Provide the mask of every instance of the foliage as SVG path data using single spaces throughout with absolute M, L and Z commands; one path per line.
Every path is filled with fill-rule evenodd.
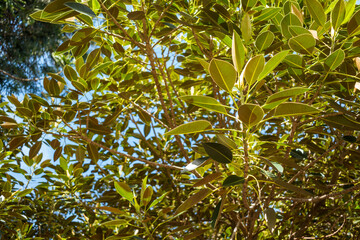
M 40 82 L 35 80 L 42 77 L 48 72 L 58 71 L 60 62 L 55 60 L 50 53 L 55 52 L 57 46 L 63 39 L 60 26 L 36 21 L 28 16 L 37 9 L 43 9 L 46 5 L 47 1 L 41 0 L 2 0 L 0 3 L 0 62 L 0 85 L 2 94 L 22 93 L 35 92 L 40 89 Z
M 358 133 L 360 126 L 359 118 L 358 75 L 360 65 L 359 24 L 360 12 L 354 1 L 295 1 L 275 0 L 141 1 L 81 1 L 54 0 L 45 9 L 31 14 L 35 20 L 65 25 L 62 31 L 74 33 L 58 47 L 57 54 L 71 53 L 75 63 L 64 67 L 64 75 L 49 73 L 43 83 L 48 97 L 27 94 L 21 102 L 14 96 L 8 97 L 9 102 L 1 105 L 1 125 L 9 133 L 3 137 L 1 171 L 1 233 L 3 237 L 18 236 L 25 238 L 96 239 L 296 239 L 303 237 L 327 237 L 335 239 L 355 239 L 359 237 L 359 160 Z M 32 188 L 14 176 L 14 171 L 28 179 L 41 178 Z M 54 149 L 53 159 L 45 159 L 40 151 L 42 145 Z

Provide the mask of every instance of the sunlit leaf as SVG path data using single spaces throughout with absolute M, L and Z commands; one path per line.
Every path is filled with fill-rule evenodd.
M 323 8 L 321 4 L 318 0 L 304 0 L 305 3 L 311 16 L 316 23 L 321 26 L 325 26 L 324 25 L 326 21 L 326 16 Z
M 345 53 L 342 49 L 338 49 L 330 55 L 325 59 L 324 66 L 325 70 L 330 71 L 334 70 L 335 69 L 344 61 L 345 57 Z
M 196 121 L 184 124 L 181 125 L 165 133 L 164 135 L 175 135 L 186 134 L 203 132 L 204 131 L 212 128 L 210 122 L 203 120 L 198 120 Z
M 245 48 L 239 35 L 236 31 L 233 32 L 232 47 L 232 58 L 234 66 L 237 72 L 241 72 L 244 65 L 245 61 L 246 48 Z
M 288 54 L 289 52 L 289 50 L 285 50 L 285 51 L 280 52 L 276 54 L 276 55 L 271 58 L 270 59 L 265 65 L 263 69 L 258 78 L 258 81 L 262 80 L 264 78 L 272 72 L 284 59 Z
M 132 202 L 134 197 L 130 187 L 125 183 L 123 182 L 116 182 L 115 180 L 114 184 L 116 191 L 123 197 L 129 201 Z
M 199 158 L 188 164 L 182 171 L 182 172 L 191 171 L 192 171 L 204 164 L 209 158 L 210 157 L 201 157 L 203 158 Z
M 177 208 L 174 214 L 175 215 L 176 215 L 187 210 L 195 205 L 212 193 L 213 192 L 209 189 L 202 189 L 190 197 Z
M 289 41 L 289 45 L 291 49 L 299 53 L 303 54 L 307 54 L 311 55 L 313 53 L 316 43 L 316 41 L 312 35 L 308 34 L 302 34 L 291 38 Z
M 204 108 L 211 111 L 218 112 L 223 114 L 227 114 L 227 112 L 224 106 L 221 104 L 214 98 L 206 96 L 181 96 L 180 98 L 183 100 L 196 106 Z
M 278 106 L 275 109 L 274 115 L 275 117 L 286 116 L 303 115 L 308 114 L 314 114 L 320 112 L 320 110 L 306 104 L 300 103 L 289 102 L 287 103 L 282 103 Z
M 210 62 L 209 69 L 212 78 L 218 86 L 228 92 L 231 92 L 236 80 L 237 76 L 237 74 L 235 68 L 229 63 L 225 61 L 216 59 L 214 59 Z
M 255 104 L 244 104 L 239 107 L 238 112 L 239 119 L 249 128 L 255 125 L 261 121 L 264 115 L 264 112 L 261 107 Z
M 263 70 L 264 69 L 265 61 L 264 55 L 257 55 L 249 60 L 245 67 L 244 74 L 245 80 L 247 81 L 248 85 L 251 85 L 257 82 L 258 79 L 260 74 Z
M 96 14 L 87 6 L 83 4 L 75 2 L 67 2 L 63 5 L 65 5 L 70 8 L 80 13 L 85 14 L 91 17 L 96 17 Z

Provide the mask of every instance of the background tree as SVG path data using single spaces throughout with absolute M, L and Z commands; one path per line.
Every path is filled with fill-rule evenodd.
M 60 25 L 55 25 L 48 23 L 39 22 L 34 20 L 28 16 L 36 10 L 44 8 L 49 1 L 43 0 L 2 0 L 0 4 L 0 85 L 2 94 L 23 93 L 34 92 L 40 89 L 40 85 L 37 80 L 41 79 L 48 72 L 58 72 L 61 61 L 57 61 L 52 57 L 52 53 L 56 51 L 57 46 L 61 43 L 63 36 Z
M 75 63 L 64 67 L 64 77 L 51 73 L 42 81 L 50 99 L 28 93 L 21 103 L 14 97 L 8 97 L 9 103 L 3 103 L 1 115 L 2 127 L 9 129 L 8 144 L 2 146 L 1 185 L 1 233 L 7 237 L 16 235 L 24 237 L 90 239 L 296 239 L 307 237 L 354 239 L 359 238 L 359 167 L 358 162 L 359 100 L 358 96 L 359 48 L 358 40 L 360 12 L 354 1 L 267 1 L 263 0 L 221 1 L 94 1 L 80 2 L 57 0 L 31 15 L 36 20 L 66 25 L 63 30 L 74 34 L 58 48 L 58 54 L 71 52 Z M 43 178 L 32 189 L 12 176 L 12 172 L 18 172 L 30 180 L 34 177 Z M 43 144 L 55 149 L 53 159 L 43 159 L 40 149 Z

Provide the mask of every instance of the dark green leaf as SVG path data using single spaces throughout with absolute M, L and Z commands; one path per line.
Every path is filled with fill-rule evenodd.
M 231 175 L 229 176 L 224 180 L 223 185 L 225 187 L 235 186 L 238 185 L 243 184 L 245 179 L 242 177 L 240 177 L 235 175 Z
M 96 17 L 96 14 L 87 6 L 83 4 L 75 2 L 68 2 L 63 5 L 65 5 L 70 8 L 80 13 L 85 14 L 91 17 Z
M 210 143 L 203 143 L 203 146 L 206 152 L 209 156 L 211 158 L 216 161 L 220 163 L 226 164 L 231 162 L 233 158 L 232 151 L 227 147 L 219 143 L 212 143 L 208 142 Z

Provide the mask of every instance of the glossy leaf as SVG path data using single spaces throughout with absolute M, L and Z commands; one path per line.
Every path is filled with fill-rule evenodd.
M 291 38 L 292 36 L 290 32 L 289 31 L 289 26 L 302 26 L 302 24 L 300 20 L 299 20 L 297 16 L 292 13 L 288 13 L 288 14 L 284 16 L 280 23 L 281 29 L 282 34 L 287 38 Z
M 356 35 L 360 33 L 360 10 L 353 15 L 348 23 L 347 27 L 347 31 L 349 35 Z
M 274 17 L 281 11 L 281 8 L 277 7 L 268 7 L 270 8 L 265 8 L 261 11 L 260 15 L 259 15 L 254 18 L 254 22 L 265 21 L 266 21 L 273 18 Z
M 242 177 L 240 177 L 235 175 L 231 175 L 229 176 L 224 180 L 223 185 L 225 187 L 227 187 L 239 185 L 244 183 L 245 179 Z
M 227 147 L 226 146 L 219 143 L 215 143 L 207 142 L 209 143 L 204 143 L 202 144 L 206 152 L 210 158 L 220 163 L 226 164 L 231 162 L 233 158 L 233 155 L 231 150 Z
M 258 79 L 260 74 L 263 70 L 264 69 L 265 61 L 264 55 L 257 55 L 249 60 L 249 61 L 246 65 L 244 71 L 244 75 L 245 79 L 250 86 L 255 83 L 256 83 Z
M 282 103 L 278 106 L 276 108 L 274 114 L 275 117 L 286 116 L 304 115 L 307 114 L 314 114 L 320 112 L 320 110 L 306 104 L 301 103 L 297 103 L 289 102 L 287 103 Z
M 119 226 L 128 224 L 128 221 L 124 219 L 117 219 L 115 220 L 108 221 L 100 224 L 103 226 L 110 227 L 117 227 Z
M 333 29 L 335 29 L 336 32 L 338 28 L 339 28 L 343 21 L 345 17 L 346 10 L 345 8 L 345 4 L 344 0 L 338 0 L 337 3 L 331 13 L 330 18 L 330 19 Z
M 75 2 L 66 2 L 64 5 L 80 13 L 85 14 L 91 17 L 96 17 L 96 14 L 87 6 L 83 4 Z
M 288 55 L 289 51 L 290 50 L 287 50 L 280 52 L 276 54 L 276 55 L 271 58 L 270 59 L 265 65 L 258 78 L 258 81 L 262 80 L 264 78 L 272 72 L 285 58 Z
M 126 183 L 122 182 L 116 182 L 115 180 L 114 185 L 116 190 L 119 194 L 130 202 L 132 202 L 134 197 L 131 189 Z
M 255 6 L 258 1 L 259 0 L 241 0 L 241 5 L 243 10 L 246 12 L 250 10 L 251 10 L 251 8 Z
M 324 26 L 326 21 L 326 16 L 323 8 L 321 4 L 318 0 L 304 0 L 305 3 L 311 16 L 316 23 L 321 26 Z
M 213 80 L 214 80 L 216 84 L 224 90 L 228 92 L 231 92 L 236 80 L 237 76 L 237 74 L 235 68 L 229 63 L 225 61 L 216 59 L 213 59 L 210 63 L 209 67 L 209 71 Z
M 297 52 L 302 54 L 306 54 L 310 55 L 313 53 L 316 43 L 316 42 L 313 36 L 309 34 L 302 34 L 291 38 L 289 41 L 289 45 L 291 49 Z
M 297 95 L 302 94 L 310 90 L 309 88 L 305 88 L 297 87 L 295 88 L 287 89 L 274 94 L 268 97 L 268 98 L 264 106 L 262 107 L 265 109 L 272 109 L 288 99 L 288 98 L 293 97 Z
M 29 158 L 31 159 L 35 157 L 38 153 L 41 148 L 42 144 L 42 142 L 40 141 L 38 141 L 30 148 L 29 153 Z
M 264 213 L 265 215 L 266 222 L 269 229 L 272 234 L 273 232 L 274 227 L 275 229 L 276 221 L 276 213 L 274 209 L 272 208 L 267 208 Z
M 9 143 L 9 147 L 10 151 L 12 151 L 19 147 L 23 145 L 27 140 L 26 138 L 22 136 L 17 136 L 19 137 L 14 137 Z
M 174 214 L 175 215 L 176 215 L 187 210 L 195 205 L 212 193 L 212 191 L 208 189 L 202 189 L 190 197 L 177 208 Z
M 258 36 L 255 41 L 255 45 L 259 51 L 263 51 L 263 50 L 268 48 L 272 43 L 273 42 L 275 37 L 274 34 L 270 31 L 265 31 Z
M 342 49 L 338 49 L 325 59 L 324 66 L 325 70 L 329 71 L 333 71 L 334 70 L 344 61 L 345 57 L 345 53 Z
M 206 96 L 181 96 L 180 98 L 185 101 L 196 106 L 204 108 L 211 111 L 218 112 L 223 114 L 227 114 L 227 112 L 224 106 L 221 104 L 214 98 Z
M 241 39 L 239 35 L 236 31 L 233 32 L 232 45 L 232 58 L 234 66 L 237 72 L 241 72 L 243 67 L 245 63 L 245 59 L 246 49 L 243 44 Z
M 343 24 L 347 23 L 352 16 L 355 9 L 356 4 L 356 0 L 350 0 L 346 2 L 345 7 L 346 13 L 344 19 L 342 23 Z
M 87 150 L 90 158 L 94 163 L 98 163 L 97 162 L 99 159 L 99 155 L 98 148 L 95 144 L 91 143 L 90 142 L 87 146 Z
M 198 120 L 196 121 L 184 124 L 181 125 L 165 133 L 164 135 L 177 135 L 184 134 L 199 133 L 212 128 L 210 122 L 203 120 Z
M 255 125 L 260 122 L 263 118 L 264 114 L 264 112 L 261 107 L 255 104 L 244 104 L 239 107 L 238 112 L 239 119 L 249 128 Z

